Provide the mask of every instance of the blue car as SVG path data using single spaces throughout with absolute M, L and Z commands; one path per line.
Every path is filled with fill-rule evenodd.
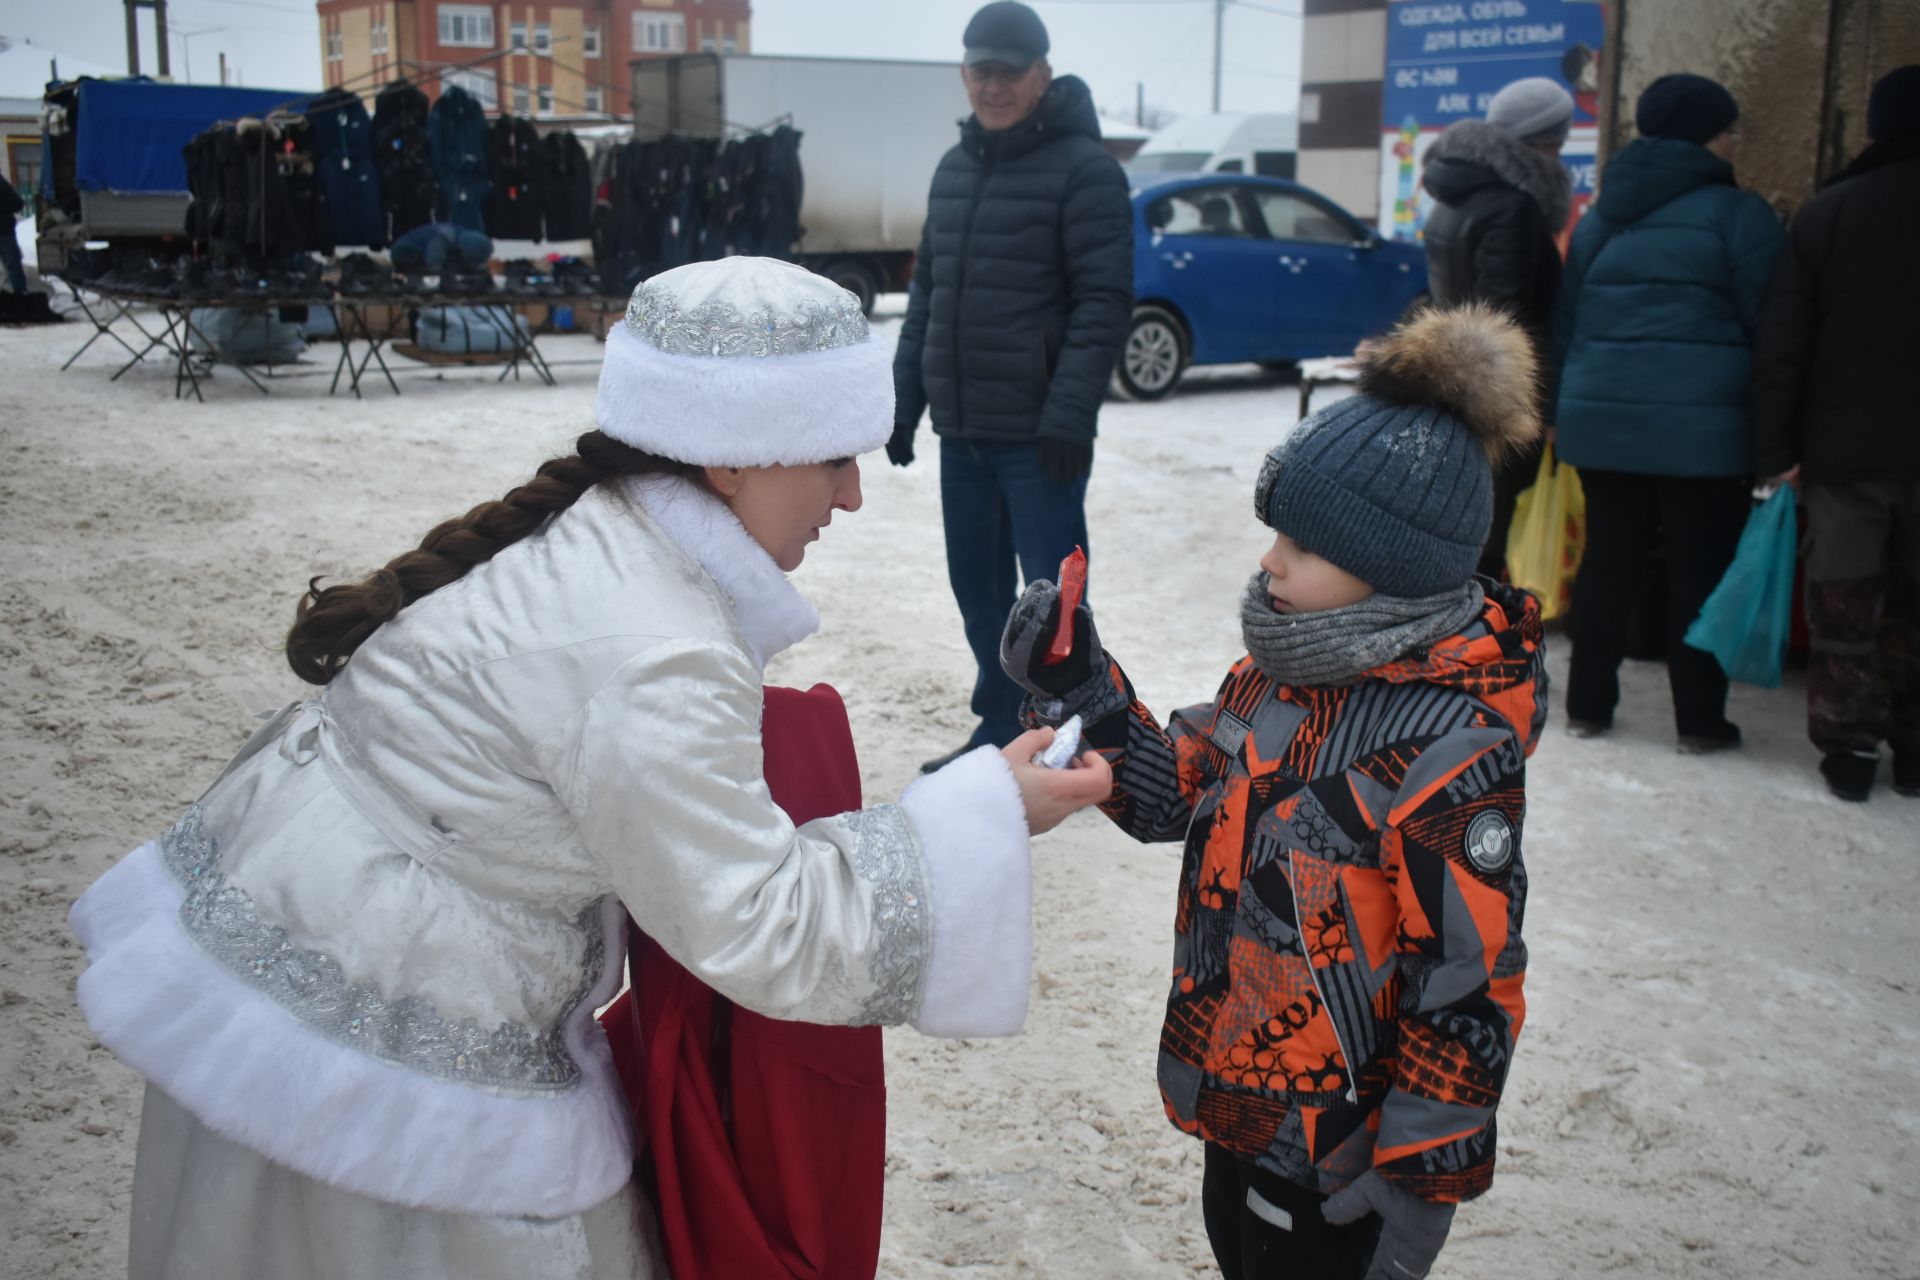
M 1416 245 L 1385 240 L 1325 196 L 1288 180 L 1237 174 L 1133 174 L 1136 306 L 1115 381 L 1133 399 L 1157 399 L 1172 392 L 1189 366 L 1252 361 L 1284 370 L 1300 359 L 1350 354 L 1362 339 L 1389 330 L 1428 289 L 1424 251 Z

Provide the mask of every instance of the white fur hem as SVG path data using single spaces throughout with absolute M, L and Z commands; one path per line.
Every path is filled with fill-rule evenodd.
M 1032 954 L 1032 888 L 1029 836 L 1018 786 L 999 749 L 983 746 L 907 788 L 901 802 L 924 849 L 932 911 L 933 939 L 921 1010 L 914 1024 L 924 1035 L 974 1037 L 1011 1035 L 1021 1030 L 1027 1013 Z
M 891 435 L 894 407 L 891 351 L 876 339 L 841 347 L 787 355 L 712 357 L 667 354 L 636 336 L 622 323 L 609 332 L 596 401 L 596 422 L 602 432 L 633 447 L 694 465 L 721 466 L 803 465 L 858 455 L 883 446 Z
M 572 1089 L 549 1097 L 517 1095 L 449 1082 L 384 1063 L 322 1035 L 199 949 L 178 923 L 184 892 L 164 864 L 158 844 L 148 843 L 127 856 L 75 902 L 69 921 L 88 951 L 90 964 L 77 983 L 78 1004 L 100 1042 L 220 1135 L 318 1180 L 396 1204 L 462 1213 L 557 1218 L 585 1212 L 617 1192 L 631 1178 L 633 1128 L 604 1035 L 591 1015 L 612 996 L 622 971 L 624 912 L 609 898 L 606 970 L 568 1025 L 568 1042 L 583 1076 Z

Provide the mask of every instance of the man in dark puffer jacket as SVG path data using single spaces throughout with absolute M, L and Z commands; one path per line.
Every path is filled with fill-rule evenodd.
M 1022 691 L 999 669 L 998 646 L 1004 621 L 1017 596 L 1017 579 L 1052 578 L 1060 559 L 1087 540 L 1084 501 L 1099 408 L 1128 327 L 1132 301 L 1132 213 L 1125 173 L 1103 148 L 1089 89 L 1076 77 L 1051 78 L 1046 28 L 1027 6 L 1002 0 L 978 11 L 966 30 L 963 77 L 974 111 L 935 173 L 909 303 L 895 358 L 896 428 L 887 453 L 896 466 L 912 462 L 914 428 L 929 406 L 941 447 L 941 485 L 949 577 L 978 670 L 970 706 L 981 721 L 959 754 L 983 744 L 1005 745 L 1021 732 L 1017 717 Z
M 1575 105 L 1572 95 L 1554 79 L 1533 77 L 1510 83 L 1493 96 L 1486 121 L 1463 121 L 1448 128 L 1426 154 L 1421 184 L 1437 203 L 1423 226 L 1432 301 L 1443 309 L 1478 300 L 1498 306 L 1518 322 L 1540 355 L 1548 349 L 1562 270 L 1556 235 L 1566 225 L 1570 204 L 1570 181 L 1557 156 L 1570 131 Z M 1503 575 L 1506 543 L 1516 497 L 1534 479 L 1539 459 L 1538 445 L 1508 452 L 1495 471 L 1493 520 L 1478 571 L 1497 580 Z M 1551 421 L 1551 395 L 1543 386 L 1540 406 L 1543 420 Z
M 1821 772 L 1839 798 L 1864 802 L 1873 788 L 1882 738 L 1893 746 L 1893 786 L 1902 794 L 1920 796 L 1920 387 L 1914 379 L 1920 364 L 1920 250 L 1912 243 L 1920 221 L 1920 64 L 1891 71 L 1873 88 L 1868 113 L 1869 148 L 1798 213 L 1775 273 L 1756 339 L 1752 421 L 1756 473 L 1782 481 L 1799 480 L 1810 524 L 1805 607 L 1812 641 L 1807 683 L 1810 738 L 1823 754 Z M 1889 685 L 1876 677 L 1874 646 L 1883 611 L 1899 617 L 1899 676 Z

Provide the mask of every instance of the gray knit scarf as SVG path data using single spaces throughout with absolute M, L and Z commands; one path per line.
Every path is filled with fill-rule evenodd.
M 1311 686 L 1336 686 L 1354 683 L 1364 674 L 1413 650 L 1456 634 L 1481 613 L 1485 597 L 1478 580 L 1470 580 L 1463 587 L 1423 597 L 1409 598 L 1377 594 L 1345 607 L 1307 613 L 1283 614 L 1272 610 L 1265 570 L 1253 573 L 1242 601 L 1243 637 L 1258 669 L 1278 683 Z

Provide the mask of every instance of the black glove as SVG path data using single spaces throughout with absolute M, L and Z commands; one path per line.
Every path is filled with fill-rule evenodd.
M 1090 472 L 1093 451 L 1090 444 L 1055 437 L 1043 436 L 1038 439 L 1039 456 L 1044 472 L 1057 484 L 1070 485 Z
M 1448 1235 L 1456 1206 L 1423 1199 L 1388 1183 L 1377 1171 L 1369 1171 L 1326 1201 L 1321 1211 L 1326 1221 L 1337 1226 L 1358 1220 L 1370 1212 L 1378 1214 L 1383 1224 L 1365 1280 L 1418 1280 L 1427 1276 Z
M 1108 662 L 1099 642 L 1090 607 L 1083 601 L 1077 606 L 1072 650 L 1061 662 L 1049 666 L 1044 659 L 1058 627 L 1061 600 L 1058 586 L 1043 579 L 1031 582 L 1010 613 L 1001 644 L 1000 659 L 1003 670 L 1013 681 L 1041 699 L 1062 699 L 1080 689 L 1097 675 L 1105 676 Z
M 913 422 L 896 423 L 892 434 L 885 447 L 888 458 L 893 465 L 904 467 L 914 462 L 913 438 L 918 424 Z

